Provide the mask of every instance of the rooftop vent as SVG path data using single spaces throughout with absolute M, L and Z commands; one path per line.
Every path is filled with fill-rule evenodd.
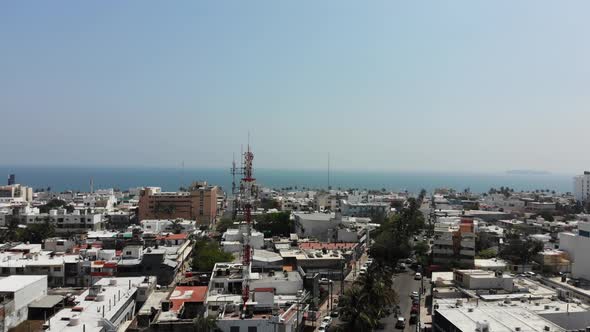
M 70 326 L 78 326 L 80 323 L 80 319 L 78 315 L 75 315 L 71 317 L 68 324 Z
M 521 328 L 519 327 L 515 327 L 514 331 L 519 332 L 521 331 Z

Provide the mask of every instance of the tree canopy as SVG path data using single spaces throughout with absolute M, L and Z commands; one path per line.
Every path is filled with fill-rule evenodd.
M 544 246 L 542 242 L 534 239 L 528 238 L 523 239 L 521 236 L 517 236 L 513 235 L 508 238 L 508 242 L 500 252 L 500 257 L 509 260 L 515 264 L 528 264 L 537 253 L 543 250 Z
M 259 231 L 263 233 L 265 237 L 280 236 L 288 236 L 292 231 L 293 226 L 290 217 L 290 212 L 286 211 L 282 211 L 284 212 L 268 213 L 262 214 L 256 217 L 256 221 L 255 228 Z
M 233 261 L 233 255 L 222 250 L 217 243 L 207 238 L 201 238 L 196 241 L 193 250 L 193 255 L 192 266 L 193 270 L 203 272 L 207 271 L 211 271 L 216 263 L 223 262 L 229 262 Z
M 74 207 L 70 205 L 65 201 L 60 199 L 51 199 L 51 200 L 46 203 L 46 204 L 39 207 L 40 212 L 43 213 L 47 213 L 51 210 L 61 208 L 65 208 L 70 214 L 74 209 Z

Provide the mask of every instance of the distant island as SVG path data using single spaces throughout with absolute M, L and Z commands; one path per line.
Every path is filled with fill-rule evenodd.
M 537 170 L 509 170 L 505 173 L 512 175 L 550 175 L 551 173 L 547 171 Z

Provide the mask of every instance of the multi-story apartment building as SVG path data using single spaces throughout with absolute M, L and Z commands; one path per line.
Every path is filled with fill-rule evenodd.
M 217 329 L 224 332 L 243 331 L 272 332 L 277 331 L 297 331 L 302 329 L 303 317 L 307 313 L 308 305 L 303 303 L 308 295 L 303 289 L 303 280 L 300 271 L 291 271 L 293 272 L 268 270 L 258 273 L 250 273 L 249 294 L 249 300 L 247 310 L 243 310 L 242 303 L 243 268 L 242 264 L 224 263 L 217 263 L 214 268 L 207 291 L 206 302 L 206 311 L 208 316 L 217 317 Z
M 98 281 L 75 299 L 76 306 L 62 309 L 43 326 L 43 330 L 52 332 L 63 331 L 86 331 L 101 332 L 116 331 L 127 322 L 134 319 L 136 311 L 136 306 L 143 304 L 156 288 L 156 280 L 152 277 L 130 277 L 128 278 L 105 278 Z
M 475 241 L 476 237 L 474 221 L 468 218 L 462 218 L 458 224 L 446 223 L 436 226 L 434 241 L 432 249 L 434 263 L 446 264 L 455 261 L 463 264 L 473 266 L 475 255 Z
M 570 258 L 573 262 L 571 267 L 572 277 L 577 278 L 590 279 L 590 262 L 585 255 L 590 251 L 590 222 L 580 222 L 578 225 L 578 229 L 576 233 L 572 232 L 565 232 L 559 233 L 559 249 L 568 253 Z
M 174 219 L 178 218 L 194 220 L 199 224 L 204 225 L 214 223 L 217 213 L 217 201 L 219 189 L 217 186 L 208 186 L 206 182 L 196 182 L 185 192 L 162 192 L 160 187 L 148 187 L 141 190 L 140 195 L 138 209 L 138 214 L 139 220 L 152 219 Z
M 372 202 L 354 203 L 346 200 L 342 200 L 341 207 L 342 215 L 346 216 L 361 217 L 372 217 L 378 215 L 387 216 L 390 212 L 390 204 L 383 202 Z
M 588 201 L 590 194 L 590 171 L 584 171 L 584 175 L 579 175 L 574 177 L 574 195 L 577 201 Z
M 33 198 L 33 191 L 31 187 L 23 186 L 19 184 L 11 184 L 13 185 L 0 186 L 0 202 L 5 203 L 20 203 L 31 202 Z
M 5 222 L 16 219 L 19 224 L 25 225 L 49 223 L 55 225 L 55 233 L 60 234 L 76 233 L 78 234 L 85 233 L 89 231 L 99 231 L 105 229 L 105 222 L 103 214 L 94 212 L 91 210 L 75 210 L 69 214 L 65 209 L 58 209 L 56 210 L 50 210 L 49 213 L 38 213 L 35 211 L 4 216 Z

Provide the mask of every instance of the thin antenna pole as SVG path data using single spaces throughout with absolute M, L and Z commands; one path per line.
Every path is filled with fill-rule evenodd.
M 331 186 L 330 171 L 330 152 L 328 152 L 328 189 L 329 191 Z

